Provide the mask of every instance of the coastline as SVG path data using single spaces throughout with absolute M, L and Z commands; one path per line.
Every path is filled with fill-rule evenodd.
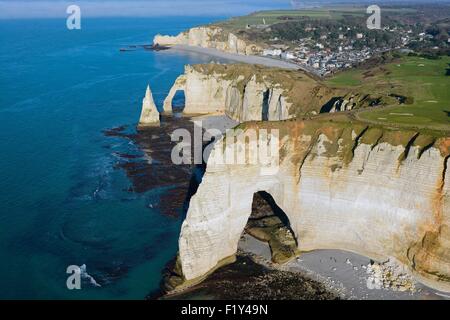
M 151 294 L 147 299 L 175 300 L 197 300 L 201 299 L 208 300 L 269 300 L 337 300 L 341 299 L 337 292 L 328 288 L 320 282 L 313 279 L 302 273 L 280 270 L 268 266 L 259 262 L 260 258 L 252 254 L 238 250 L 235 262 L 222 267 L 216 270 L 203 281 L 182 291 L 166 295 Z
M 176 294 L 166 296 L 152 295 L 147 298 L 176 299 L 195 299 L 205 296 L 209 298 L 220 298 L 245 299 L 250 294 L 255 300 L 267 295 L 275 296 L 279 299 L 334 299 L 367 300 L 385 299 L 390 300 L 440 300 L 449 298 L 437 291 L 418 283 L 414 283 L 416 291 L 396 291 L 392 289 L 368 289 L 367 280 L 369 276 L 366 271 L 371 259 L 357 254 L 340 250 L 319 250 L 303 253 L 295 258 L 283 264 L 273 264 L 271 249 L 268 243 L 261 241 L 245 233 L 239 243 L 238 260 L 234 263 L 223 267 L 215 271 L 203 282 Z M 169 163 L 167 157 L 171 144 L 168 140 L 160 141 L 156 137 L 162 135 L 175 128 L 188 125 L 193 127 L 199 120 L 204 130 L 215 128 L 223 132 L 239 124 L 222 113 L 215 114 L 195 114 L 178 117 L 164 118 L 162 127 L 143 131 L 135 137 L 130 137 L 141 145 L 143 151 L 150 157 L 163 160 L 160 164 Z M 176 207 L 180 207 L 188 199 L 191 192 L 188 181 L 193 176 L 189 166 L 181 169 L 180 174 L 175 174 L 179 191 L 167 195 L 169 202 L 176 205 L 170 205 L 162 210 L 168 214 Z M 130 163 L 124 168 L 132 179 L 135 191 L 144 190 L 150 187 L 147 183 L 143 183 L 141 175 L 134 177 L 135 169 Z M 295 283 L 297 289 L 290 293 L 279 292 L 278 281 L 282 283 Z M 239 285 L 246 282 L 246 288 L 242 287 L 234 292 L 230 289 Z M 259 205 L 258 210 L 260 214 L 269 209 Z M 217 287 L 222 288 L 218 294 L 214 291 Z M 110 132 L 112 136 L 121 135 L 114 132 Z M 263 279 L 264 286 L 258 282 Z
M 370 263 L 370 259 L 353 253 L 340 250 L 321 250 L 305 253 L 290 262 L 281 265 L 275 264 L 271 261 L 271 254 L 269 245 L 247 234 L 243 234 L 239 245 L 236 262 L 217 269 L 202 282 L 178 292 L 166 295 L 162 294 L 151 294 L 146 299 L 179 300 L 217 299 L 246 300 L 257 300 L 270 298 L 274 300 L 415 300 L 449 300 L 448 296 L 418 283 L 415 291 L 396 291 L 392 289 L 369 289 L 366 284 L 367 275 L 363 266 Z

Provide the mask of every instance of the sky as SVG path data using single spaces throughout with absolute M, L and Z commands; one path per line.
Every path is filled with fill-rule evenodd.
M 54 17 L 60 17 L 67 16 L 66 9 L 69 5 L 74 4 L 80 7 L 82 15 L 86 17 L 101 16 L 105 17 L 112 16 L 156 16 L 179 15 L 188 15 L 192 16 L 213 15 L 223 16 L 249 13 L 258 10 L 281 8 L 287 9 L 292 7 L 289 0 L 70 0 L 0 0 L 0 19 L 11 18 Z
M 198 16 L 206 15 L 211 16 L 227 16 L 247 14 L 258 10 L 277 9 L 290 9 L 296 7 L 308 6 L 325 2 L 341 2 L 345 0 L 233 0 L 70 0 L 0 0 L 0 19 L 23 18 L 30 18 L 67 17 L 66 9 L 69 5 L 74 4 L 79 6 L 83 17 L 95 17 L 128 16 L 139 17 L 144 16 L 148 17 L 155 16 L 181 15 Z M 348 2 L 352 1 L 356 3 L 366 2 L 369 0 L 346 0 Z M 450 1 L 450 0 L 422 0 L 423 2 L 440 1 Z M 377 3 L 388 1 L 386 0 L 372 0 Z M 406 0 L 395 0 L 398 1 L 408 1 Z

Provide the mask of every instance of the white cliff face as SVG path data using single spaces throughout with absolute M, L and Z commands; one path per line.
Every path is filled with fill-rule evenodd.
M 231 81 L 220 79 L 222 78 L 218 76 L 205 74 L 195 71 L 195 69 L 187 67 L 186 70 L 185 104 L 184 113 L 206 113 L 223 112 L 225 111 L 226 89 L 231 83 Z
M 240 39 L 235 35 L 233 33 L 229 33 L 228 36 L 228 47 L 223 50 L 231 53 L 249 55 L 255 54 L 259 51 L 256 49 L 252 49 L 252 46 L 248 46 L 245 41 Z
M 263 114 L 264 104 L 267 108 L 267 102 L 264 101 L 264 96 L 267 92 L 267 88 L 264 83 L 261 83 L 256 80 L 255 74 L 245 86 L 245 91 L 243 97 L 242 111 L 239 117 L 241 121 L 262 120 Z
M 202 113 L 225 113 L 231 118 L 240 122 L 265 120 L 274 121 L 290 119 L 294 116 L 291 111 L 292 104 L 287 102 L 285 96 L 287 92 L 282 86 L 267 79 L 257 81 L 256 74 L 249 79 L 242 75 L 238 75 L 234 78 L 229 78 L 226 74 L 216 73 L 208 73 L 197 71 L 194 67 L 186 66 L 185 70 L 185 74 L 177 78 L 164 103 L 164 110 L 169 112 L 172 108 L 172 101 L 175 93 L 180 90 L 185 92 L 185 105 L 184 112 L 189 114 Z
M 448 167 L 450 148 L 450 138 L 438 138 L 429 149 L 414 143 L 417 136 L 405 133 L 408 143 L 401 144 L 395 139 L 397 132 L 384 132 L 387 138 L 371 139 L 372 129 L 339 128 L 336 124 L 323 124 L 317 126 L 311 122 L 296 121 L 283 124 L 284 133 L 280 150 L 282 161 L 279 171 L 276 175 L 261 175 L 261 165 L 218 165 L 209 163 L 203 180 L 196 194 L 191 200 L 189 210 L 179 239 L 180 259 L 184 277 L 188 280 L 194 280 L 204 275 L 225 258 L 232 256 L 236 253 L 239 239 L 250 215 L 254 192 L 265 191 L 270 193 L 278 205 L 287 215 L 298 242 L 299 251 L 309 251 L 319 249 L 338 249 L 351 251 L 376 259 L 384 259 L 393 257 L 407 266 L 419 280 L 432 287 L 450 292 L 450 174 Z M 216 146 L 213 153 L 224 152 Z M 260 128 L 270 125 L 261 123 Z
M 176 36 L 170 36 L 158 35 L 154 37 L 153 43 L 164 46 L 179 45 L 185 45 L 196 46 L 206 48 L 211 48 L 230 53 L 246 55 L 255 55 L 262 52 L 262 48 L 255 44 L 248 43 L 242 39 L 240 39 L 232 33 L 227 32 L 221 28 L 217 27 L 197 27 L 191 29 Z
M 187 36 L 183 33 L 181 33 L 176 36 L 160 35 L 159 34 L 154 37 L 153 44 L 155 45 L 157 44 L 163 46 L 167 46 L 179 44 L 187 45 L 188 43 Z
M 149 86 L 147 86 L 145 98 L 143 100 L 141 115 L 139 122 L 138 127 L 155 126 L 159 125 L 160 123 L 160 116 L 156 106 Z
M 164 111 L 170 112 L 172 108 L 172 101 L 177 91 L 184 91 L 185 95 L 185 105 L 184 112 L 189 114 L 200 113 L 207 113 L 224 112 L 225 110 L 226 88 L 229 86 L 230 82 L 220 80 L 219 77 L 199 73 L 189 66 L 186 66 L 185 74 L 178 77 L 176 80 L 164 102 Z

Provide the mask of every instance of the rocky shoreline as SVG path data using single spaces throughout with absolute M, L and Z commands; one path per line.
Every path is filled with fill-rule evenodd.
M 190 165 L 173 165 L 171 158 L 171 151 L 175 144 L 171 140 L 170 135 L 175 129 L 184 128 L 193 133 L 194 127 L 191 117 L 179 117 L 175 115 L 168 115 L 166 114 L 161 117 L 161 126 L 146 127 L 135 132 L 128 132 L 125 126 L 114 128 L 103 132 L 106 136 L 125 139 L 138 146 L 143 154 L 117 154 L 119 161 L 116 163 L 115 168 L 124 170 L 132 185 L 128 191 L 141 194 L 156 188 L 163 188 L 168 190 L 162 196 L 160 201 L 148 204 L 149 208 L 159 209 L 162 214 L 176 218 L 181 216 L 185 213 L 187 201 L 192 191 L 198 183 L 192 179 L 196 176 L 194 171 L 203 169 L 198 166 Z
M 160 297 L 163 299 L 190 300 L 199 299 L 254 300 L 335 300 L 340 298 L 337 294 L 327 289 L 324 285 L 305 276 L 297 272 L 290 272 L 273 269 L 256 262 L 257 256 L 241 251 L 237 255 L 237 261 L 218 270 L 211 275 L 203 282 L 180 293 Z

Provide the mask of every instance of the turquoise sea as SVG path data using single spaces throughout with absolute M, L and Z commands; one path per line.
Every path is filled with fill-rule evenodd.
M 151 84 L 156 103 L 160 106 L 174 80 L 183 70 L 185 64 L 207 62 L 211 59 L 205 56 L 172 52 L 160 53 L 141 50 L 130 52 L 118 52 L 121 47 L 136 44 L 149 44 L 156 33 L 175 34 L 187 28 L 212 21 L 217 18 L 172 18 L 126 18 L 82 19 L 82 30 L 67 30 L 65 19 L 9 20 L 0 21 L 0 285 L 0 298 L 57 299 L 141 299 L 158 287 L 164 264 L 176 254 L 181 218 L 170 217 L 149 207 L 149 198 L 160 196 L 161 190 L 153 190 L 140 194 L 129 192 L 130 182 L 123 171 L 115 167 L 117 152 L 132 152 L 137 147 L 129 141 L 105 136 L 102 131 L 124 125 L 134 128 L 139 117 L 142 100 L 147 83 Z M 66 268 L 70 265 L 87 265 L 87 272 L 103 284 L 101 288 L 84 283 L 81 290 L 70 291 L 66 287 Z

